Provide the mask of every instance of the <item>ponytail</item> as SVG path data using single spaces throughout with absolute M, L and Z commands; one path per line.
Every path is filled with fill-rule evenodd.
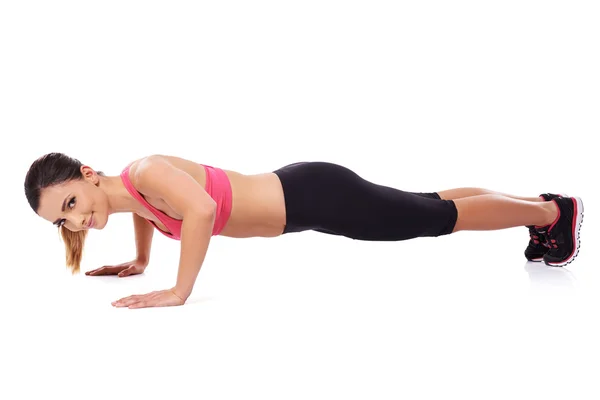
M 80 273 L 80 266 L 82 258 L 85 239 L 87 235 L 88 231 L 84 230 L 74 232 L 62 226 L 60 229 L 63 242 L 64 240 L 66 255 L 66 264 L 73 274 Z

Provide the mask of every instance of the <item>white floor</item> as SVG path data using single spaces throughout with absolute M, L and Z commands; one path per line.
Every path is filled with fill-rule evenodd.
M 2 361 L 11 378 L 3 383 L 2 390 L 19 395 L 10 398 L 39 398 L 54 392 L 64 398 L 144 398 L 148 396 L 215 399 L 252 398 L 276 399 L 337 398 L 418 399 L 457 396 L 470 399 L 493 398 L 597 398 L 598 342 L 600 331 L 597 322 L 600 278 L 593 252 L 593 232 L 583 227 L 584 245 L 577 260 L 564 269 L 526 262 L 521 253 L 528 236 L 524 229 L 479 233 L 462 233 L 449 237 L 397 243 L 365 243 L 308 232 L 274 239 L 243 240 L 216 238 L 189 303 L 181 307 L 132 310 L 113 308 L 109 302 L 126 295 L 167 288 L 174 282 L 176 252 L 158 254 L 144 275 L 126 278 L 69 276 L 51 272 L 41 278 L 27 280 L 37 295 L 18 297 L 21 289 L 3 281 L 10 294 L 4 316 L 5 337 Z M 86 265 L 99 264 L 90 258 Z
M 598 152 L 600 72 L 600 9 L 596 1 L 561 3 L 533 0 L 510 2 L 454 1 L 316 1 L 116 2 L 0 1 L 0 131 L 3 141 L 0 248 L 3 260 L 0 281 L 0 399 L 200 399 L 204 400 L 461 399 L 600 399 L 600 268 L 595 253 L 598 248 Z M 529 237 L 525 228 L 493 232 L 464 232 L 446 237 L 397 243 L 365 243 L 311 232 L 271 239 L 214 239 L 190 300 L 184 307 L 133 310 L 112 308 L 111 302 L 124 296 L 172 287 L 177 270 L 179 243 L 157 235 L 146 274 L 127 278 L 68 276 L 63 268 L 64 252 L 55 229 L 32 212 L 23 195 L 23 178 L 32 160 L 50 151 L 61 151 L 106 174 L 117 175 L 130 161 L 152 154 L 169 154 L 248 174 L 264 172 L 301 160 L 324 160 L 343 164 L 376 183 L 413 191 L 434 191 L 471 185 L 530 197 L 549 191 L 581 196 L 586 208 L 580 256 L 565 269 L 526 263 L 523 252 Z M 115 215 L 103 232 L 92 232 L 86 244 L 84 270 L 129 260 L 135 252 L 130 215 Z

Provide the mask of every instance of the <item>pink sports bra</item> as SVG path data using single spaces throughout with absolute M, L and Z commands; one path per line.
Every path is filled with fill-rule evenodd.
M 212 233 L 213 236 L 220 234 L 227 222 L 231 213 L 232 205 L 232 189 L 228 177 L 225 172 L 221 169 L 206 165 L 203 165 L 206 172 L 206 183 L 205 190 L 213 199 L 217 204 L 216 215 Z M 153 220 L 145 219 L 150 223 L 159 231 L 168 237 L 180 241 L 182 221 L 171 217 L 149 204 L 139 192 L 135 188 L 132 184 L 129 178 L 129 169 L 131 165 L 130 163 L 120 174 L 122 180 L 129 193 L 141 203 L 161 221 L 170 232 L 166 232 L 159 228 Z

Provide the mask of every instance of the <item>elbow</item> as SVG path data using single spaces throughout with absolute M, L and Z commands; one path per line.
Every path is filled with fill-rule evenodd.
M 217 205 L 215 201 L 205 204 L 201 205 L 190 208 L 184 217 L 191 217 L 195 219 L 208 220 L 214 220 L 216 217 L 217 209 Z

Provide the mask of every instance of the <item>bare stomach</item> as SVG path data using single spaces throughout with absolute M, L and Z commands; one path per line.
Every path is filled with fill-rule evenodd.
M 268 173 L 253 175 L 244 175 L 231 171 L 225 170 L 230 180 L 233 192 L 232 209 L 228 222 L 221 233 L 222 236 L 242 238 L 247 237 L 272 237 L 280 235 L 283 231 L 286 221 L 285 205 L 283 191 L 279 178 L 273 173 Z

